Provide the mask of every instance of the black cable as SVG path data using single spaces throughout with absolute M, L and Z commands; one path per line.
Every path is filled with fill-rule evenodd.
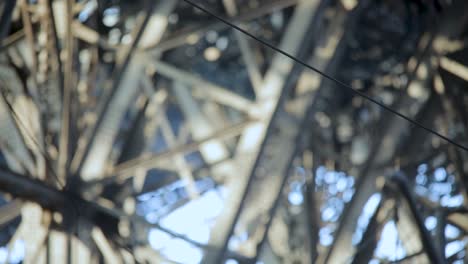
M 2 90 L 1 93 L 10 113 L 12 114 L 17 123 L 24 131 L 26 136 L 31 140 L 45 160 L 46 165 L 49 169 L 50 173 L 53 177 L 63 192 L 64 190 L 69 194 L 68 190 L 68 186 L 62 183 L 59 178 L 57 173 L 55 171 L 53 166 L 50 161 L 52 161 L 50 157 L 47 153 L 45 149 L 43 149 L 39 143 L 34 136 L 35 135 L 30 134 L 26 126 L 21 120 L 11 104 L 8 100 L 5 94 L 5 91 Z M 76 217 L 75 221 L 77 221 L 78 221 L 80 216 L 79 209 L 73 196 L 74 195 L 69 195 L 69 199 L 75 215 Z M 77 222 L 76 227 L 76 234 L 78 237 L 79 229 L 79 223 Z
M 60 188 L 64 189 L 65 188 L 64 184 L 60 182 L 60 180 L 53 169 L 53 166 L 49 163 L 50 158 L 45 150 L 43 150 L 41 146 L 34 137 L 34 136 L 30 134 L 26 126 L 21 120 L 9 101 L 8 100 L 4 90 L 1 90 L 2 96 L 10 112 L 16 120 L 17 124 L 22 127 L 25 133 L 36 146 L 43 157 L 44 157 L 47 167 L 50 167 L 52 173 Z M 16 0 L 9 0 L 4 4 L 4 8 L 3 13 L 0 19 L 0 24 L 1 28 L 0 33 L 0 43 L 2 43 L 5 38 L 7 33 L 8 33 L 9 27 L 11 20 L 11 14 L 12 14 L 16 4 Z
M 51 158 L 47 153 L 45 149 L 43 149 L 39 143 L 33 135 L 29 133 L 28 129 L 19 117 L 19 116 L 9 101 L 5 93 L 5 90 L 1 90 L 1 94 L 7 106 L 9 111 L 13 116 L 17 124 L 22 127 L 26 136 L 30 138 L 30 139 L 37 148 L 40 153 L 43 157 L 48 168 L 51 174 L 57 183 L 57 184 L 62 190 L 66 191 L 68 186 L 67 186 L 61 182 L 51 163 Z M 16 0 L 10 0 L 5 2 L 3 13 L 0 19 L 0 44 L 5 39 L 9 29 L 10 28 L 11 16 L 16 5 Z M 74 197 L 69 197 L 74 212 L 77 220 L 78 220 L 80 215 L 78 207 L 75 202 Z M 77 236 L 78 234 L 79 226 L 77 222 L 76 231 Z
M 22 127 L 26 134 L 36 146 L 41 154 L 45 158 L 46 166 L 50 168 L 51 173 L 57 182 L 60 188 L 66 189 L 66 186 L 61 183 L 50 162 L 50 157 L 48 156 L 46 151 L 41 148 L 41 146 L 34 136 L 30 134 L 26 126 L 20 119 L 18 115 L 8 100 L 4 90 L 1 90 L 1 94 L 9 110 L 16 120 L 17 124 Z M 0 19 L 0 45 L 6 37 L 6 36 L 10 27 L 11 16 L 16 5 L 16 0 L 10 0 L 5 2 L 3 13 Z M 79 218 L 79 210 L 71 196 L 71 204 L 75 212 L 77 219 Z M 77 226 L 76 232 L 78 235 L 78 224 Z
M 50 158 L 46 151 L 44 150 L 36 139 L 32 134 L 30 134 L 26 126 L 21 120 L 11 104 L 8 100 L 3 90 L 2 92 L 2 96 L 7 106 L 9 111 L 13 116 L 16 121 L 17 124 L 23 129 L 25 133 L 24 133 L 33 143 L 37 148 L 40 153 L 44 158 L 46 163 L 46 165 L 51 171 L 52 176 L 54 177 L 57 183 L 61 189 L 65 189 L 65 185 L 62 183 L 57 175 L 54 170 L 52 164 L 50 164 Z
M 299 64 L 317 73 L 325 78 L 334 82 L 340 86 L 344 88 L 348 89 L 353 93 L 364 98 L 365 99 L 394 114 L 405 120 L 430 133 L 459 148 L 464 150 L 468 152 L 468 147 L 464 146 L 426 126 L 419 122 L 414 120 L 407 116 L 389 107 L 366 94 L 353 88 L 352 87 L 337 79 L 308 64 L 302 60 L 282 50 L 271 44 L 267 41 L 255 36 L 252 34 L 229 21 L 201 6 L 195 3 L 190 0 L 183 0 L 183 1 L 197 9 L 213 17 L 221 22 L 238 31 L 246 35 L 267 47 L 289 58 Z

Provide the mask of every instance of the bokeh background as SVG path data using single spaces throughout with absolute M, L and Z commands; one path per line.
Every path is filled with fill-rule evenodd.
M 467 263 L 468 117 L 468 2 L 464 0 L 87 0 L 1 0 L 0 5 L 0 235 L 0 263 L 271 263 Z

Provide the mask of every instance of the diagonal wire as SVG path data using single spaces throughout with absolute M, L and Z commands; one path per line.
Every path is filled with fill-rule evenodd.
M 50 161 L 52 160 L 48 154 L 45 149 L 42 148 L 38 141 L 33 134 L 29 133 L 29 131 L 25 125 L 21 120 L 9 101 L 7 99 L 3 91 L 1 93 L 9 109 L 9 110 L 17 121 L 18 125 L 22 127 L 25 132 L 25 134 L 29 137 L 39 150 L 41 154 L 44 158 L 46 162 L 46 166 L 50 168 L 50 171 L 52 175 L 61 189 L 65 194 L 69 194 L 69 185 L 66 185 L 61 182 L 56 171 Z M 74 221 L 76 221 L 75 230 L 74 229 L 75 236 L 79 238 L 81 229 L 79 220 L 80 216 L 80 208 L 77 202 L 79 202 L 81 198 L 77 197 L 73 194 L 67 196 L 70 202 L 72 207 L 72 211 L 73 211 L 76 218 Z M 99 210 L 103 212 L 110 213 L 106 209 L 102 207 L 94 201 L 89 201 L 90 204 L 95 207 Z M 165 230 L 162 229 L 160 230 L 165 231 Z
M 51 162 L 51 158 L 48 154 L 46 150 L 42 148 L 38 141 L 33 134 L 32 135 L 26 126 L 20 118 L 18 114 L 11 104 L 8 100 L 4 92 L 5 91 L 1 91 L 2 96 L 4 100 L 7 105 L 9 111 L 13 116 L 19 126 L 24 130 L 24 134 L 30 139 L 37 148 L 40 153 L 44 158 L 46 165 L 49 169 L 51 174 L 59 186 L 62 191 L 67 191 L 68 186 L 61 182 Z M 80 215 L 79 209 L 73 197 L 69 197 L 70 202 L 77 220 L 79 219 Z M 76 224 L 76 233 L 78 236 L 79 230 L 79 224 Z
M 61 189 L 65 189 L 65 184 L 61 182 L 61 181 L 55 172 L 53 166 L 50 162 L 51 158 L 46 151 L 46 150 L 41 147 L 41 145 L 36 138 L 32 135 L 27 127 L 20 118 L 19 115 L 13 107 L 7 98 L 4 91 L 2 91 L 2 96 L 7 106 L 9 111 L 13 116 L 13 117 L 20 128 L 21 127 L 24 131 L 24 135 L 26 135 L 32 142 L 37 148 L 40 153 L 44 158 L 46 163 L 46 165 L 50 170 L 52 175 Z
M 1 95 L 7 106 L 9 111 L 13 116 L 17 123 L 24 131 L 25 136 L 29 137 L 32 142 L 37 148 L 40 153 L 44 158 L 46 165 L 49 169 L 51 174 L 57 183 L 58 187 L 66 191 L 68 186 L 61 182 L 57 174 L 54 169 L 51 159 L 46 150 L 42 148 L 38 141 L 33 134 L 31 134 L 27 127 L 20 118 L 18 114 L 13 107 L 9 101 L 4 90 L 1 90 Z M 11 0 L 6 2 L 3 13 L 1 16 L 0 21 L 4 24 L 0 24 L 0 44 L 2 43 L 6 36 L 8 32 L 6 31 L 8 30 L 11 18 L 11 14 L 16 4 L 16 0 Z M 79 210 L 74 200 L 71 196 L 70 201 L 75 215 L 78 220 L 80 215 Z M 79 227 L 77 224 L 76 229 L 77 236 L 79 231 Z
M 195 8 L 211 16 L 232 28 L 244 34 L 265 46 L 287 57 L 306 68 L 307 68 L 317 73 L 327 79 L 334 82 L 340 86 L 349 90 L 353 93 L 371 102 L 401 118 L 430 133 L 451 144 L 463 150 L 468 152 L 468 147 L 461 144 L 445 136 L 415 120 L 389 107 L 370 96 L 362 92 L 355 89 L 334 77 L 329 75 L 318 69 L 310 65 L 301 59 L 300 59 L 277 47 L 269 42 L 258 37 L 236 25 L 228 20 L 197 4 L 190 0 L 182 0 L 185 2 Z

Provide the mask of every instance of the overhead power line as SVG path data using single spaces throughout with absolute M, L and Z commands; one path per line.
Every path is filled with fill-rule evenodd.
M 198 4 L 197 4 L 190 0 L 182 0 L 185 2 L 195 8 L 213 17 L 217 20 L 242 33 L 269 48 L 289 58 L 299 64 L 317 73 L 325 78 L 334 82 L 340 86 L 349 90 L 355 94 L 373 103 L 399 117 L 430 133 L 451 144 L 463 150 L 468 152 L 468 147 L 465 146 L 449 138 L 413 119 L 389 107 L 368 95 L 356 89 L 332 76 L 331 76 L 316 68 L 310 65 L 301 59 L 294 56 L 263 39 L 258 37 L 236 25 L 228 20 L 220 16 Z

